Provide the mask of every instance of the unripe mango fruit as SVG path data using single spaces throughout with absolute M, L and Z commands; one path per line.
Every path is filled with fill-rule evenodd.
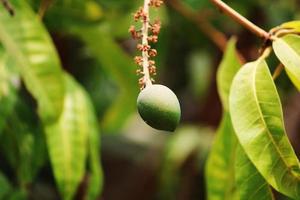
M 142 90 L 138 96 L 137 101 L 137 105 L 138 111 L 140 115 L 145 122 L 152 127 L 156 129 L 168 131 L 174 131 L 179 123 L 181 115 L 180 105 L 178 100 L 175 94 L 167 87 L 162 85 L 156 84 L 148 86 Z

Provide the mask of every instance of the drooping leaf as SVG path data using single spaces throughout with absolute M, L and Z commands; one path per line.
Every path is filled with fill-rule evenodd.
M 17 99 L 17 93 L 19 89 L 20 85 L 20 79 L 19 74 L 16 69 L 14 65 L 8 62 L 8 58 L 7 54 L 5 54 L 3 49 L 4 48 L 0 47 L 0 106 L 0 134 L 2 133 L 2 129 L 5 125 L 6 119 L 12 111 Z
M 232 119 L 233 126 L 240 142 L 245 152 L 254 165 L 268 183 L 275 189 L 288 196 L 296 199 L 300 199 L 300 172 L 299 163 L 297 158 L 286 135 L 284 127 L 281 104 L 276 88 L 266 62 L 262 59 L 258 59 L 257 61 L 249 63 L 243 66 L 234 79 L 232 85 L 230 92 L 230 112 Z
M 235 75 L 240 68 L 241 64 L 237 55 L 236 48 L 235 49 L 236 42 L 236 38 L 231 38 L 233 39 L 230 39 L 227 45 L 226 50 L 221 63 L 218 69 L 217 75 L 217 79 L 218 93 L 219 93 L 224 110 L 227 111 L 229 110 L 229 92 L 232 81 Z
M 236 52 L 235 45 L 236 41 L 234 37 L 228 42 L 226 50 L 220 65 L 218 69 L 217 76 L 217 82 L 219 95 L 220 95 L 224 111 L 222 120 L 215 137 L 213 145 L 207 161 L 205 170 L 207 191 L 207 198 L 210 200 L 215 200 L 238 199 L 238 196 L 236 194 L 234 168 L 236 147 L 238 144 L 234 131 L 232 127 L 230 116 L 228 112 L 229 91 L 234 76 L 237 72 L 241 65 L 239 62 Z
M 268 184 L 265 180 L 257 170 L 256 168 L 249 159 L 240 145 L 238 145 L 237 148 L 236 159 L 235 163 L 236 181 L 237 183 L 239 196 L 241 200 L 274 200 L 274 197 L 272 193 L 271 189 Z
M 57 123 L 46 126 L 46 136 L 48 149 L 55 178 L 59 188 L 59 190 L 64 200 L 71 200 L 74 194 L 85 173 L 85 165 L 87 154 L 87 148 L 88 136 L 90 131 L 96 131 L 89 125 L 92 111 L 90 109 L 90 104 L 82 87 L 78 84 L 69 75 L 65 75 L 66 94 L 65 98 L 63 111 Z
M 237 143 L 236 137 L 233 130 L 231 123 L 230 115 L 225 112 L 220 126 L 217 132 L 211 152 L 207 161 L 205 170 L 207 191 L 207 196 L 208 200 L 222 200 L 238 199 L 236 195 L 235 187 L 234 171 L 235 155 Z
M 281 38 L 277 38 L 273 43 L 273 46 L 275 54 L 285 67 L 285 69 L 289 77 L 298 90 L 300 90 L 300 36 L 292 34 L 290 34 Z
M 64 91 L 62 72 L 59 59 L 55 49 L 48 33 L 38 18 L 29 7 L 26 1 L 11 0 L 11 2 L 17 14 L 13 17 L 9 16 L 2 6 L 0 6 L 0 39 L 11 58 L 16 64 L 18 66 L 27 88 L 38 102 L 39 107 L 38 107 L 40 116 L 46 121 L 52 121 L 58 118 L 61 112 L 63 103 Z

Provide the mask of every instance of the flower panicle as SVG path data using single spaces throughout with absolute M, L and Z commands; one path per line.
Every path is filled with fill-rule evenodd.
M 143 54 L 140 56 L 134 56 L 134 62 L 140 67 L 136 71 L 137 75 L 143 76 L 139 80 L 139 85 L 142 90 L 147 84 L 151 84 L 155 81 L 151 77 L 152 75 L 156 75 L 156 67 L 155 62 L 153 59 L 157 54 L 157 50 L 151 47 L 151 44 L 158 43 L 158 37 L 161 28 L 161 24 L 160 20 L 155 20 L 152 22 L 150 21 L 149 12 L 149 7 L 154 8 L 158 8 L 164 3 L 163 0 L 145 0 L 144 7 L 137 8 L 139 9 L 133 14 L 133 18 L 135 22 L 141 22 L 143 27 L 139 29 L 132 25 L 130 26 L 129 31 L 133 39 L 138 41 L 137 50 Z

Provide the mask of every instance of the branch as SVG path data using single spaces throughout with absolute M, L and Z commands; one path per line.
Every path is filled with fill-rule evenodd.
M 226 47 L 227 39 L 225 35 L 221 32 L 215 29 L 212 25 L 207 22 L 206 16 L 202 15 L 199 13 L 197 13 L 192 9 L 181 2 L 177 0 L 166 0 L 166 3 L 173 7 L 176 11 L 188 19 L 194 22 L 201 31 L 202 32 L 222 51 L 224 51 L 225 47 Z
M 238 23 L 246 28 L 256 35 L 264 39 L 265 40 L 269 40 L 271 36 L 270 35 L 270 34 L 261 28 L 257 26 L 241 15 L 233 9 L 226 4 L 220 0 L 211 0 L 211 2 L 223 12 Z
M 227 40 L 226 35 L 219 31 L 208 22 L 207 17 L 205 14 L 200 14 L 200 12 L 196 12 L 191 8 L 177 0 L 166 0 L 166 4 L 167 3 L 175 10 L 180 14 L 191 21 L 195 23 L 200 31 L 208 37 L 222 52 L 224 52 L 227 44 Z M 238 56 L 241 62 L 241 63 L 245 63 L 245 60 L 241 53 L 237 51 Z

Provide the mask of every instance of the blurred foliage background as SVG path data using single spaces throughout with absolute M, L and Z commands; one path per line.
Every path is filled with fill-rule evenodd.
M 153 18 L 159 17 L 162 21 L 162 31 L 159 36 L 159 41 L 155 47 L 158 52 L 157 62 L 158 74 L 155 78 L 156 82 L 166 85 L 174 91 L 180 100 L 182 111 L 182 119 L 179 128 L 173 133 L 157 131 L 147 126 L 139 117 L 136 110 L 136 99 L 139 91 L 138 78 L 135 74 L 136 67 L 132 59 L 136 55 L 135 42 L 129 37 L 128 28 L 133 22 L 132 14 L 144 3 L 140 0 L 125 1 L 121 0 L 57 0 L 52 2 L 44 14 L 43 23 L 51 35 L 63 67 L 82 87 L 83 91 L 90 97 L 96 116 L 96 123 L 101 133 L 101 146 L 98 150 L 101 155 L 96 162 L 101 163 L 103 170 L 103 187 L 98 199 L 113 200 L 151 200 L 155 199 L 170 200 L 184 200 L 205 199 L 205 188 L 203 171 L 206 158 L 222 113 L 215 80 L 216 70 L 221 58 L 225 39 L 235 34 L 238 39 L 237 48 L 248 61 L 255 59 L 262 44 L 261 40 L 219 12 L 206 0 L 166 0 L 166 5 L 152 12 Z M 0 199 L 38 199 L 49 200 L 60 199 L 49 159 L 42 123 L 38 117 L 36 101 L 31 95 L 24 83 L 16 78 L 18 90 L 9 85 L 9 91 L 17 90 L 16 95 L 1 101 L 1 118 L 0 151 Z M 296 0 L 243 0 L 231 0 L 225 2 L 256 24 L 268 30 L 284 22 L 300 18 L 300 3 Z M 299 155 L 300 149 L 299 138 L 300 122 L 300 96 L 289 82 L 286 76 L 283 72 L 280 77 L 276 80 L 284 106 L 286 121 L 286 127 L 294 147 Z M 87 199 L 88 182 L 91 177 L 87 171 L 81 181 L 74 199 Z M 35 13 L 42 12 L 48 1 L 28 0 Z M 13 68 L 0 71 L 1 82 L 15 73 Z M 11 111 L 6 111 L 12 101 L 14 101 Z M 212 33 L 222 34 L 214 38 Z M 276 67 L 276 59 L 271 66 Z M 88 169 L 94 164 L 87 164 Z M 19 14 L 16 8 L 16 16 Z

